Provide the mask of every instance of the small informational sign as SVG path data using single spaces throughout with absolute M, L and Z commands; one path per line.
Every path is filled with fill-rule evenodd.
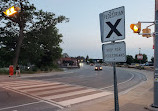
M 112 41 L 121 40 L 125 39 L 125 10 L 124 6 L 117 8 L 103 12 L 104 13 L 100 13 L 99 18 L 100 16 L 100 25 L 101 35 L 101 39 L 102 43 Z
M 103 58 L 104 62 L 126 62 L 126 45 L 124 41 L 120 42 L 106 44 L 103 44 L 102 46 Z
M 137 57 L 138 60 L 143 60 L 143 55 L 142 54 L 138 54 Z

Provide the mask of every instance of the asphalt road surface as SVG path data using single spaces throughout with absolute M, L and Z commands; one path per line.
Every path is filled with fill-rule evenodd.
M 101 71 L 95 71 L 94 68 L 95 66 L 84 65 L 81 69 L 67 70 L 66 71 L 68 74 L 57 75 L 37 77 L 31 77 L 26 79 L 30 79 L 38 80 L 51 81 L 56 81 L 71 84 L 84 86 L 94 88 L 100 89 L 113 90 L 113 67 L 103 66 L 103 70 Z M 123 91 L 145 80 L 146 80 L 146 77 L 144 75 L 137 72 L 130 72 L 129 70 L 125 70 L 120 68 L 116 68 L 117 79 L 118 81 L 119 91 Z
M 84 102 L 88 100 L 92 100 L 98 98 L 107 96 L 112 94 L 113 88 L 113 68 L 111 67 L 103 66 L 103 70 L 101 71 L 95 71 L 93 66 L 84 65 L 84 66 L 79 69 L 67 70 L 62 74 L 36 77 L 32 77 L 22 78 L 18 79 L 12 83 L 8 81 L 0 83 L 0 111 L 56 111 L 58 110 L 77 103 Z M 146 80 L 146 77 L 142 74 L 136 72 L 132 72 L 128 70 L 117 68 L 116 73 L 117 73 L 118 81 L 118 86 L 119 92 L 125 91 L 126 90 L 140 83 L 141 82 Z

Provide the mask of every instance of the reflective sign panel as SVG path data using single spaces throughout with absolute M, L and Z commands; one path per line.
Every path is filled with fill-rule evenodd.
M 104 44 L 102 46 L 103 58 L 104 62 L 126 62 L 126 45 L 124 41 L 122 42 L 118 42 L 114 43 Z
M 101 39 L 102 43 L 110 41 L 122 40 L 125 39 L 125 11 L 124 6 L 117 8 L 103 12 L 104 13 L 100 13 L 99 18 L 100 16 L 100 25 L 101 35 Z

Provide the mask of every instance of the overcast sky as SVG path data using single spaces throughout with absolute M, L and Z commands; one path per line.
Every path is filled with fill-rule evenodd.
M 138 54 L 139 50 L 140 47 L 141 49 L 141 53 L 147 54 L 149 61 L 153 54 L 153 38 L 145 38 L 137 34 L 134 34 L 130 28 L 130 24 L 132 23 L 136 23 L 139 21 L 154 21 L 154 16 L 155 16 L 154 12 L 155 6 L 155 0 L 34 0 L 33 2 L 37 9 L 43 9 L 44 11 L 53 12 L 57 15 L 63 15 L 70 19 L 70 22 L 66 23 L 59 24 L 58 26 L 59 30 L 63 35 L 63 42 L 61 45 L 62 48 L 64 53 L 68 53 L 69 56 L 84 56 L 89 55 L 90 58 L 102 58 L 102 46 L 100 34 L 100 29 L 99 14 L 105 11 L 113 9 L 121 6 L 125 6 L 125 23 L 126 31 L 125 29 L 126 35 L 125 39 L 126 45 L 126 53 L 129 55 L 133 55 Z M 149 24 L 143 24 L 141 28 L 145 28 L 146 25 L 151 25 Z M 153 33 L 155 27 L 151 27 Z

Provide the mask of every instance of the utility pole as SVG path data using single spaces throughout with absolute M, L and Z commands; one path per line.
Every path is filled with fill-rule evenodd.
M 155 0 L 155 21 L 153 22 L 139 22 L 136 24 L 131 24 L 130 26 L 134 33 L 138 33 L 139 35 L 143 35 L 143 38 L 146 34 L 147 36 L 145 37 L 149 38 L 147 37 L 151 37 L 151 34 L 154 38 L 153 37 L 154 41 L 154 98 L 153 98 L 154 100 L 152 105 L 151 106 L 152 108 L 156 108 L 156 110 L 154 109 L 153 111 L 157 111 L 158 107 L 158 0 Z M 140 33 L 141 29 L 141 24 L 139 23 L 154 23 L 152 24 L 148 26 L 147 26 L 146 30 L 143 29 L 145 31 L 142 33 Z M 153 25 L 155 24 L 155 32 L 153 33 L 150 32 L 150 30 L 147 30 L 148 28 L 149 27 Z M 149 108 L 150 110 L 150 107 Z
M 155 38 L 154 45 L 154 102 L 152 106 L 156 108 L 158 108 L 158 0 L 155 0 L 155 35 L 154 40 Z

